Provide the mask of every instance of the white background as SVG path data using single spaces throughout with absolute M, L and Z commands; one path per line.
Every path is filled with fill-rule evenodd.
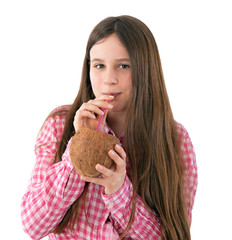
M 231 65 L 232 55 L 232 40 L 231 31 L 232 21 L 231 6 L 229 2 L 224 0 L 212 1 L 165 0 L 155 1 L 127 1 L 123 0 L 113 1 L 106 0 L 98 1 L 46 1 L 22 0 L 18 1 L 4 0 L 0 2 L 0 108 L 1 115 L 0 122 L 1 143 L 0 182 L 0 217 L 1 235 L 6 240 L 10 239 L 25 240 L 30 239 L 22 230 L 20 214 L 20 203 L 28 182 L 35 161 L 33 149 L 38 131 L 49 112 L 58 105 L 72 103 L 78 90 L 83 58 L 87 39 L 92 28 L 105 17 L 126 14 L 134 16 L 146 23 L 155 36 L 160 52 L 167 87 L 175 118 L 186 127 L 192 139 L 196 151 L 199 177 L 199 183 L 193 213 L 193 220 L 191 230 L 193 240 L 210 239 L 229 239 L 231 235 L 232 196 L 231 191 L 232 176 L 231 171 L 231 138 L 232 130 L 231 105 L 232 101 L 231 92 L 232 69 Z

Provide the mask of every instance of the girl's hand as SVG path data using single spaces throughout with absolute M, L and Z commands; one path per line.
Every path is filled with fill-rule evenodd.
M 115 152 L 114 150 L 110 150 L 108 154 L 116 164 L 116 167 L 109 169 L 99 164 L 96 165 L 96 169 L 100 172 L 102 177 L 100 178 L 92 178 L 84 176 L 81 176 L 81 179 L 85 181 L 94 183 L 105 187 L 105 194 L 107 195 L 111 195 L 117 192 L 122 186 L 125 180 L 126 174 L 126 154 L 124 150 L 120 145 L 116 144 L 115 147 Z
M 75 115 L 73 124 L 76 132 L 81 128 L 87 128 L 96 129 L 100 118 L 103 114 L 104 115 L 102 123 L 101 122 L 100 130 L 103 131 L 103 129 L 108 111 L 112 109 L 113 106 L 109 103 L 108 102 L 112 101 L 114 97 L 112 96 L 107 95 L 103 95 L 99 97 L 92 100 L 90 100 L 86 103 L 83 103 L 81 107 L 77 110 L 76 115 Z M 104 114 L 104 109 L 106 110 Z M 97 114 L 97 117 L 94 115 Z

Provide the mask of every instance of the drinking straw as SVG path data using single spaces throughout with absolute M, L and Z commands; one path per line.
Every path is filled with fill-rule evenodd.
M 103 119 L 104 114 L 102 115 L 101 116 L 98 123 L 96 130 L 99 130 L 101 123 Z M 105 113 L 106 109 L 103 109 L 103 113 Z M 109 102 L 109 100 L 106 101 Z

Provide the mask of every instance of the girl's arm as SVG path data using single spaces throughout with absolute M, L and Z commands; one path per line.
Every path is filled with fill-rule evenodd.
M 29 234 L 32 239 L 40 239 L 50 233 L 59 223 L 62 219 L 72 203 L 79 197 L 84 188 L 85 182 L 80 179 L 78 174 L 76 174 L 70 161 L 67 156 L 69 145 L 68 145 L 60 163 L 53 164 L 58 143 L 61 138 L 63 130 L 63 122 L 60 116 L 56 116 L 49 119 L 45 124 L 37 139 L 35 149 L 36 161 L 32 175 L 26 192 L 23 197 L 21 206 L 22 208 L 21 213 L 23 228 Z
M 192 211 L 195 199 L 198 181 L 198 175 L 197 170 L 196 157 L 193 145 L 188 133 L 186 129 L 182 125 L 178 123 L 177 126 L 177 130 L 179 134 L 181 143 L 181 146 L 182 160 L 185 168 L 183 176 L 184 188 L 184 193 L 186 202 L 190 225 L 191 225 L 192 217 Z
M 133 187 L 131 182 L 127 176 L 126 177 L 125 181 L 122 187 L 119 191 L 112 195 L 108 195 L 102 194 L 106 207 L 111 214 L 111 218 L 117 222 L 115 227 L 119 232 L 120 235 L 122 233 L 122 229 L 125 230 L 130 218 Z M 150 239 L 155 240 L 160 239 L 161 235 L 160 222 L 159 218 L 150 210 L 146 208 L 142 201 L 141 197 L 137 194 L 136 204 L 136 208 L 135 217 L 132 225 L 127 234 L 133 239 Z M 119 225 L 117 228 L 118 223 Z
M 190 224 L 191 222 L 191 216 L 197 185 L 197 170 L 195 154 L 191 140 L 187 132 L 182 125 L 178 125 L 178 131 L 180 136 L 181 142 L 181 146 L 182 154 L 185 167 L 184 178 L 184 192 L 186 199 L 188 213 Z M 129 220 L 131 209 L 132 194 L 133 188 L 132 184 L 127 175 L 125 181 L 122 187 L 116 193 L 111 195 L 107 195 L 103 194 L 102 196 L 104 200 L 106 207 L 111 214 L 111 219 L 115 222 L 116 227 L 120 234 L 125 229 Z M 153 212 L 145 207 L 140 196 L 137 195 L 136 203 L 136 207 L 135 218 L 133 223 L 130 229 L 127 234 L 133 239 L 161 239 L 161 233 L 160 222 L 158 216 Z

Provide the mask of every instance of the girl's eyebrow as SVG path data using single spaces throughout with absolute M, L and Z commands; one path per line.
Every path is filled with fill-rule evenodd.
M 119 58 L 114 60 L 117 62 L 130 62 L 130 59 L 128 58 Z M 90 61 L 91 62 L 100 62 L 98 61 L 103 62 L 104 62 L 104 60 L 99 58 L 95 58 Z
M 118 62 L 130 62 L 130 59 L 128 58 L 120 58 L 115 60 Z
M 96 62 L 103 61 L 103 60 L 99 58 L 95 58 L 90 61 L 91 62 Z

